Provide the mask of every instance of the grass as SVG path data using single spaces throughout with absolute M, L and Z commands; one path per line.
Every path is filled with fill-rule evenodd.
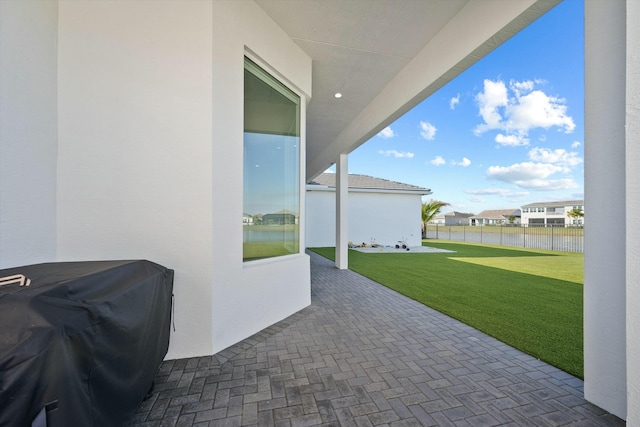
M 516 348 L 578 377 L 583 379 L 583 254 L 511 248 L 455 242 L 429 241 L 428 246 L 456 251 L 455 253 L 420 253 L 384 254 L 349 251 L 349 266 L 352 270 L 484 332 Z M 334 259 L 334 248 L 313 248 L 314 251 L 330 259 Z
M 243 260 L 248 261 L 277 256 L 289 255 L 297 252 L 297 241 L 292 241 L 290 242 L 247 242 L 243 243 Z

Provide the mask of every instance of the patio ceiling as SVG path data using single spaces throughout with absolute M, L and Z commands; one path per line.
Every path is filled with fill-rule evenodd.
M 557 4 L 559 0 L 264 0 L 255 0 L 266 12 L 313 60 L 312 98 L 307 108 L 307 179 L 312 179 L 336 161 L 338 154 L 349 153 L 496 47 Z M 344 95 L 339 100 L 333 96 L 338 92 Z

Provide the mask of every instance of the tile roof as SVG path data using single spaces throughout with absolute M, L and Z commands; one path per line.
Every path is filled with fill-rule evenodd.
M 498 219 L 502 219 L 507 218 L 512 215 L 516 216 L 520 215 L 519 211 L 519 209 L 505 209 L 503 210 L 485 210 L 481 212 L 477 215 L 472 216 L 471 218 L 481 218 Z
M 554 207 L 577 206 L 584 206 L 584 200 L 569 200 L 567 201 L 560 201 L 538 202 L 525 205 L 521 206 L 524 208 L 535 207 Z
M 348 174 L 348 187 L 354 189 L 373 189 L 395 191 L 408 191 L 417 192 L 421 194 L 431 194 L 431 190 L 426 188 L 370 176 L 357 174 Z M 323 173 L 307 184 L 312 185 L 320 185 L 335 188 L 336 184 L 336 173 Z
M 445 214 L 443 215 L 446 217 L 465 218 L 473 217 L 475 215 L 471 213 L 465 213 L 454 211 L 453 211 Z

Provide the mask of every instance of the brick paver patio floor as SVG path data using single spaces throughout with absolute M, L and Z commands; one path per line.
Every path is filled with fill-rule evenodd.
M 141 405 L 131 426 L 393 426 L 560 426 L 622 426 L 624 422 L 584 400 L 582 381 L 500 342 L 482 333 L 353 272 L 337 270 L 331 262 L 311 252 L 312 306 L 214 356 L 164 361 L 156 378 L 155 393 Z

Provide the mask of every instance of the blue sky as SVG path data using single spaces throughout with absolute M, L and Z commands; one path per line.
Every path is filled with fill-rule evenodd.
M 526 203 L 584 198 L 583 56 L 583 0 L 566 0 L 470 68 L 349 155 L 349 172 L 370 175 L 429 188 L 434 192 L 430 197 L 450 203 L 442 212 L 452 211 L 478 213 L 483 210 L 518 208 Z

